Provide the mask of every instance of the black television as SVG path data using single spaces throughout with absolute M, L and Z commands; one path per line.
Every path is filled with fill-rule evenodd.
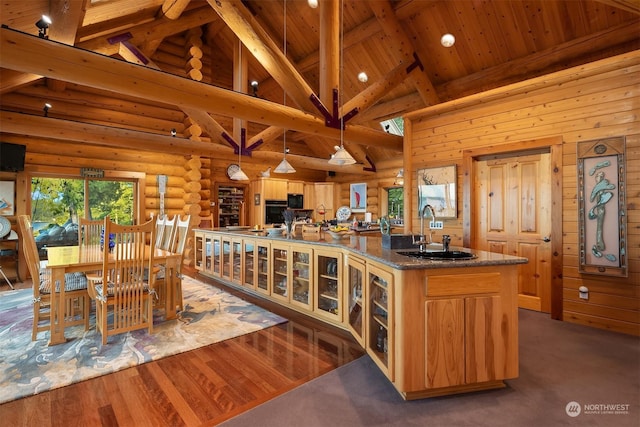
M 14 172 L 23 171 L 25 162 L 26 146 L 22 145 L 3 142 L 0 142 L 0 171 L 5 171 Z

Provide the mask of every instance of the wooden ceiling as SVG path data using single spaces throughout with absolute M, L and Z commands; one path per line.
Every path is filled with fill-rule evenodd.
M 640 48 L 640 0 L 505 1 L 471 0 L 405 0 L 399 1 L 319 0 L 319 8 L 313 8 L 304 0 L 2 0 L 0 11 L 0 34 L 0 129 L 2 135 L 19 134 L 104 145 L 127 144 L 158 150 L 234 159 L 233 143 L 241 140 L 240 128 L 246 129 L 246 147 L 255 161 L 274 162 L 282 158 L 284 129 L 290 161 L 297 169 L 359 171 L 384 167 L 385 162 L 400 155 L 402 138 L 385 133 L 379 122 L 415 110 Z M 329 166 L 327 160 L 341 139 L 359 163 L 352 168 Z M 49 40 L 38 38 L 35 23 L 45 13 L 54 21 L 48 31 Z M 452 33 L 456 39 L 454 47 L 444 48 L 439 41 L 444 33 Z M 172 129 L 177 130 L 180 141 L 167 142 Z M 43 106 L 46 101 L 53 105 L 44 119 Z M 362 70 L 369 76 L 366 83 L 357 78 Z M 250 82 L 260 82 L 255 97 Z

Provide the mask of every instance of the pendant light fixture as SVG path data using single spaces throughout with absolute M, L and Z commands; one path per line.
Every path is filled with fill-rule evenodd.
M 288 150 L 286 147 L 286 129 L 283 136 L 284 142 L 284 155 L 282 160 L 274 170 L 275 173 L 295 173 L 296 171 L 291 164 L 287 161 L 286 156 Z
M 285 129 L 283 133 L 283 159 L 274 170 L 275 173 L 295 173 L 296 171 L 291 164 L 287 161 L 286 156 L 288 150 L 286 146 L 286 136 L 287 130 Z M 286 23 L 287 18 L 286 7 L 286 0 L 284 0 L 284 21 L 283 28 L 284 26 L 283 37 L 284 40 L 283 45 L 283 51 L 285 58 L 287 54 L 287 47 L 286 42 L 287 38 Z M 286 91 L 284 91 L 283 105 L 286 106 Z
M 241 156 L 242 146 L 238 144 L 238 155 L 239 157 L 238 168 L 230 177 L 231 180 L 240 181 L 248 181 L 249 179 L 247 175 L 242 171 L 241 166 Z
M 329 164 L 342 166 L 345 165 L 355 164 L 357 162 L 344 147 L 344 116 L 341 114 L 340 121 L 340 146 L 335 146 L 336 152 L 332 155 L 328 162 Z M 343 105 L 342 102 L 343 94 L 344 62 L 343 46 L 344 30 L 343 10 L 344 10 L 343 2 L 341 2 L 341 36 L 340 41 L 341 45 L 340 54 L 340 76 L 339 105 Z

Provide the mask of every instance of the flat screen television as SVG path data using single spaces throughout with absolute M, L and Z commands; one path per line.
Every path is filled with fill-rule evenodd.
M 26 146 L 22 145 L 3 142 L 0 142 L 0 171 L 5 171 L 14 172 L 23 171 L 25 162 Z

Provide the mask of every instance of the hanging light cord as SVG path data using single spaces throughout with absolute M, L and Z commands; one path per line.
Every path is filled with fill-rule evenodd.
M 287 56 L 287 42 L 286 44 L 287 36 L 287 11 L 286 0 L 284 0 L 284 8 L 283 39 L 283 52 L 286 60 Z M 286 158 L 286 151 L 287 153 L 286 144 L 286 136 L 287 130 L 285 127 L 283 135 L 283 145 L 284 155 Z M 283 106 L 287 107 L 286 106 L 286 89 L 283 88 Z
M 341 0 L 340 23 L 341 32 L 340 39 L 340 74 L 338 103 L 341 109 L 343 106 L 343 95 L 342 91 L 343 89 L 344 67 L 344 0 Z M 340 119 L 340 136 L 341 148 L 344 149 L 344 116 L 345 115 L 341 114 Z

